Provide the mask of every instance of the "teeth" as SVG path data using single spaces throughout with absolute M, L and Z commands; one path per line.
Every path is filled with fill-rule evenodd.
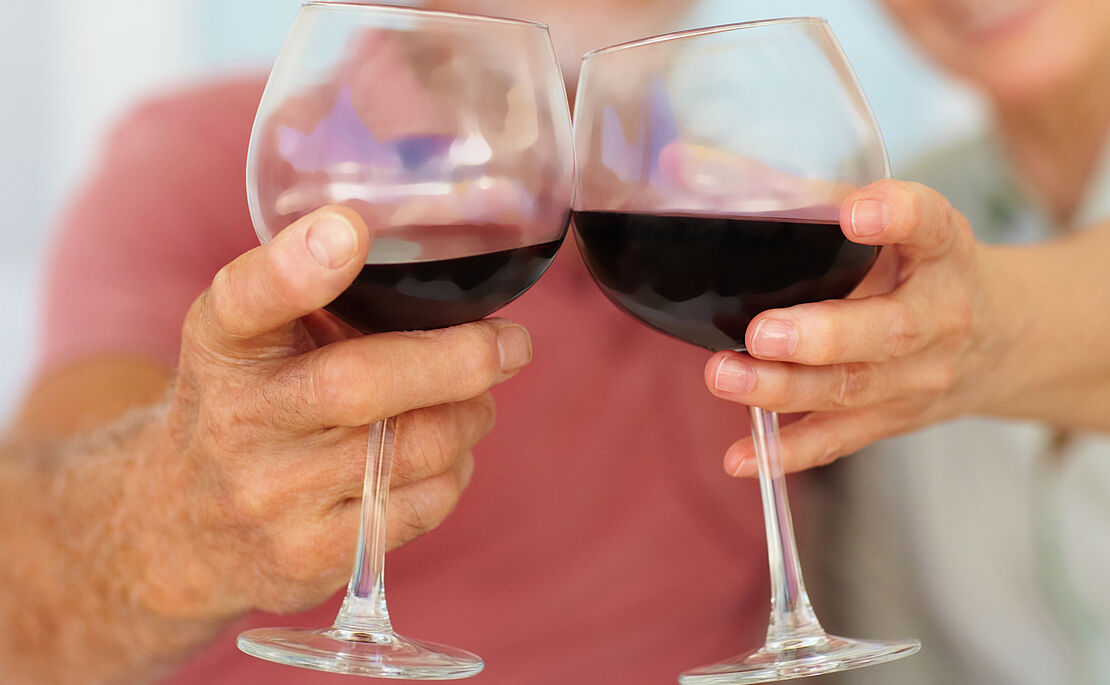
M 1043 0 L 974 0 L 965 4 L 961 7 L 965 26 L 969 32 L 974 33 L 988 32 L 1014 18 L 1029 11 Z

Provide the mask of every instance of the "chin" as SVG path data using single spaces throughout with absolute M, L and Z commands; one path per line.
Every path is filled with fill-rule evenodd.
M 1072 87 L 1097 83 L 1106 64 L 1105 43 L 1108 39 L 1099 37 L 1110 35 L 1110 25 L 1104 31 L 1099 27 L 1102 17 L 1085 16 L 1069 10 L 1062 2 L 1042 4 L 1033 12 L 1004 30 L 975 40 L 958 64 L 951 65 L 998 102 L 1016 104 L 1033 102 L 1063 92 Z

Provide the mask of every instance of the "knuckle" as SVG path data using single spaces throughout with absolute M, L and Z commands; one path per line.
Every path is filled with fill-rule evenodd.
M 467 379 L 472 383 L 471 387 L 475 395 L 483 391 L 491 385 L 500 375 L 500 363 L 496 340 L 496 332 L 488 325 L 467 327 L 467 344 L 461 348 L 465 353 L 462 360 L 462 366 Z
M 869 397 L 875 374 L 873 365 L 862 362 L 844 364 L 839 367 L 839 381 L 834 398 L 834 403 L 837 408 L 844 409 L 856 408 L 864 404 Z
M 192 303 L 187 312 L 183 323 L 182 336 L 183 343 L 187 344 L 191 341 L 197 340 L 202 327 L 202 322 L 206 317 L 205 310 L 212 306 L 210 302 L 211 296 L 211 287 L 204 290 Z
M 324 382 L 326 379 L 322 370 L 325 365 L 319 355 L 307 355 L 302 363 L 301 372 L 297 378 L 297 385 L 298 393 L 308 408 L 316 411 L 335 403 L 345 410 L 344 394 L 338 392 L 334 384 Z
M 304 289 L 291 276 L 300 272 L 294 264 L 290 250 L 272 249 L 266 249 L 263 254 L 262 267 L 262 282 L 271 292 L 266 296 L 278 298 L 282 301 L 298 306 L 304 298 Z
M 395 546 L 409 542 L 431 531 L 439 521 L 435 517 L 428 504 L 428 497 L 414 495 L 410 492 L 407 496 L 395 498 L 397 504 L 390 507 L 393 509 L 388 526 L 391 533 L 391 537 L 395 537 Z
M 757 384 L 758 400 L 753 402 L 766 409 L 774 411 L 786 411 L 794 398 L 793 384 L 780 382 L 768 377 L 760 377 Z
M 937 396 L 945 394 L 954 386 L 958 377 L 958 366 L 953 359 L 949 358 L 931 366 L 928 373 L 924 375 L 922 389 L 931 396 Z
M 941 194 L 933 192 L 933 200 L 937 205 L 934 212 L 936 220 L 934 229 L 935 233 L 934 237 L 937 244 L 942 245 L 947 245 L 952 239 L 954 233 L 955 215 L 955 211 L 947 200 Z
M 457 466 L 467 456 L 469 449 L 478 442 L 492 429 L 495 414 L 494 403 L 488 392 L 473 399 L 409 412 L 405 429 L 400 431 L 393 476 L 396 484 L 403 484 L 442 474 Z
M 492 384 L 493 376 L 489 356 L 485 354 L 466 354 L 459 360 L 460 378 L 466 393 L 476 393 L 480 392 Z
M 267 479 L 246 478 L 225 486 L 225 499 L 233 519 L 243 524 L 254 527 L 261 525 L 272 520 L 280 510 L 280 498 L 271 487 L 266 486 Z
M 300 424 L 308 413 L 308 409 L 313 400 L 311 398 L 311 389 L 302 392 L 303 387 L 309 384 L 303 375 L 283 370 L 279 375 L 258 387 L 257 398 L 257 406 L 252 412 L 260 416 L 267 416 L 272 423 L 280 427 L 287 427 Z
M 477 439 L 470 443 L 472 445 L 492 430 L 496 422 L 497 410 L 492 394 L 486 391 L 468 403 L 474 416 L 469 425 L 473 426 Z
M 192 425 L 188 428 L 200 449 L 227 480 L 231 493 L 237 492 L 240 488 L 253 486 L 249 478 L 244 477 L 242 471 L 227 459 L 233 455 L 249 453 L 260 445 L 270 443 L 272 436 L 269 431 L 270 423 L 266 414 L 258 411 L 257 400 L 252 401 L 245 399 L 250 396 L 241 386 L 220 388 L 213 390 L 198 387 L 198 395 L 190 399 L 194 404 Z
M 813 464 L 815 467 L 825 466 L 844 456 L 845 452 L 843 442 L 831 431 L 824 430 L 819 433 L 817 443 L 817 457 Z
M 391 498 L 389 517 L 389 527 L 392 546 L 396 546 L 417 538 L 435 529 L 450 513 L 457 503 L 465 486 L 465 461 L 463 462 L 464 473 L 460 474 L 458 468 L 392 492 L 396 496 Z
M 947 308 L 948 312 L 946 334 L 962 339 L 967 337 L 974 331 L 976 322 L 976 313 L 973 305 L 968 297 L 952 298 Z
M 975 239 L 973 230 L 970 223 L 964 215 L 964 214 L 950 205 L 948 205 L 950 215 L 950 219 L 949 223 L 952 239 L 957 240 L 970 248 Z
M 954 216 L 955 211 L 944 196 L 927 186 L 917 183 L 910 183 L 902 185 L 898 192 L 897 209 L 899 233 L 903 235 L 911 235 L 915 233 L 927 237 L 928 241 L 937 245 L 946 245 L 951 239 L 955 221 Z
M 415 481 L 441 472 L 445 469 L 457 440 L 452 433 L 452 427 L 442 417 L 443 412 L 423 410 L 408 414 L 411 419 L 404 428 L 396 433 L 400 436 L 397 447 L 397 457 L 394 461 L 392 477 L 399 484 Z
M 847 343 L 836 324 L 837 319 L 835 306 L 826 302 L 818 302 L 810 305 L 807 314 L 809 321 L 808 326 L 809 330 L 805 336 L 806 339 L 816 343 L 808 354 L 809 362 L 814 365 L 828 365 L 842 359 L 847 352 Z
M 889 311 L 890 323 L 888 333 L 888 340 L 883 343 L 888 359 L 906 356 L 918 350 L 924 334 L 920 322 L 920 318 L 911 306 L 903 302 L 895 301 Z
M 467 488 L 469 484 L 475 469 L 475 462 L 473 453 L 468 450 L 459 461 L 455 470 L 457 498 Z
M 204 327 L 214 328 L 216 332 L 234 338 L 242 337 L 237 323 L 238 317 L 229 309 L 233 298 L 231 291 L 233 279 L 232 272 L 236 268 L 233 262 L 222 267 L 215 275 L 211 285 L 200 298 L 200 310 L 197 325 Z
M 404 332 L 394 334 L 419 343 L 422 354 L 412 360 L 420 363 L 404 364 L 404 368 L 393 368 L 392 372 L 399 378 L 409 377 L 446 378 L 449 372 L 451 388 L 447 394 L 456 399 L 464 399 L 476 396 L 495 383 L 500 377 L 500 367 L 494 326 L 486 322 L 477 322 L 439 330 Z M 434 375 L 429 376 L 430 369 Z
M 285 423 L 301 425 L 313 420 L 320 428 L 344 424 L 339 418 L 346 416 L 345 395 L 339 391 L 340 386 L 330 380 L 327 370 L 328 366 L 318 354 L 307 354 L 289 360 L 280 366 L 260 387 L 263 408 L 272 416 Z M 334 411 L 338 405 L 339 412 Z
M 901 205 L 898 210 L 898 214 L 903 232 L 910 232 L 916 227 L 921 225 L 925 213 L 923 206 L 923 192 L 914 192 L 900 192 L 901 200 Z
M 373 344 L 372 335 L 362 339 L 354 359 L 345 361 L 332 360 L 318 367 L 316 385 L 319 396 L 338 414 L 347 418 L 345 422 L 355 425 L 374 423 L 399 413 L 412 406 L 420 384 L 412 376 L 420 370 L 412 371 L 386 351 Z M 358 379 L 351 371 L 351 362 L 357 365 Z M 394 410 L 394 405 L 402 408 Z

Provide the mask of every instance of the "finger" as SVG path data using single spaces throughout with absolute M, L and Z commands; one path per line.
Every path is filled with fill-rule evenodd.
M 807 366 L 777 362 L 762 362 L 734 352 L 716 354 L 705 366 L 706 385 L 714 395 L 740 404 L 757 406 L 782 413 L 821 411 L 840 411 L 878 405 L 888 402 L 922 396 L 937 396 L 946 389 L 951 381 L 951 373 L 932 364 L 910 359 L 881 364 L 863 362 L 825 366 Z
M 335 206 L 321 209 L 298 220 L 277 234 L 269 244 L 246 253 L 219 271 L 210 287 L 194 306 L 189 318 L 200 340 L 217 349 L 237 351 L 258 346 L 257 337 L 282 329 L 297 319 L 328 304 L 347 287 L 361 268 L 369 246 L 369 233 L 361 219 L 349 209 Z
M 760 359 L 788 361 L 806 365 L 823 365 L 859 362 L 877 362 L 908 356 L 919 352 L 929 345 L 940 331 L 951 329 L 949 321 L 955 314 L 943 308 L 927 318 L 911 299 L 887 295 L 847 300 L 831 300 L 799 305 L 786 309 L 765 311 L 753 319 L 746 332 L 746 348 L 752 356 Z
M 450 471 L 492 429 L 495 412 L 492 395 L 485 393 L 469 400 L 415 410 L 399 417 L 390 480 L 390 489 L 397 488 Z M 285 489 L 252 488 L 252 506 L 254 511 L 263 511 L 267 516 L 289 507 L 289 485 L 293 484 L 296 492 L 313 493 L 308 506 L 325 511 L 344 505 L 347 501 L 362 498 L 369 432 L 366 426 L 335 428 L 303 443 L 302 458 L 305 462 L 289 473 Z
M 841 205 L 840 222 L 846 237 L 856 242 L 875 245 L 897 244 L 906 252 L 923 258 L 945 253 L 961 233 L 971 233 L 966 221 L 942 195 L 928 187 L 917 183 L 889 180 L 882 180 L 867 186 L 849 195 Z
M 377 334 L 334 344 L 289 360 L 266 385 L 266 403 L 276 419 L 307 430 L 337 426 L 361 426 L 415 409 L 470 399 L 513 376 L 532 359 L 531 339 L 524 328 L 503 319 L 489 319 L 449 328 L 422 332 Z
M 889 422 L 884 419 L 885 412 L 877 410 L 840 413 L 816 413 L 807 415 L 780 430 L 783 464 L 786 474 L 825 465 L 859 450 L 892 433 Z M 723 462 L 724 471 L 735 477 L 755 477 L 759 474 L 753 441 L 750 436 L 736 442 L 727 449 Z
M 387 549 L 395 548 L 431 531 L 441 523 L 454 509 L 471 479 L 474 468 L 473 454 L 466 453 L 446 472 L 391 490 L 389 503 Z
M 319 581 L 325 578 L 345 580 L 350 569 L 350 560 L 361 519 L 362 500 L 360 496 L 342 500 L 332 507 L 327 515 L 307 520 L 297 519 L 289 533 L 274 537 L 284 542 L 277 556 L 283 569 L 291 576 Z M 462 493 L 470 482 L 474 468 L 473 454 L 466 452 L 454 461 L 449 469 L 430 477 L 390 490 L 387 517 L 387 550 L 400 546 L 434 529 L 453 511 Z
M 399 417 L 389 487 L 397 488 L 447 472 L 477 444 L 492 429 L 495 413 L 492 395 L 485 393 L 469 400 L 415 410 Z M 346 500 L 362 498 L 369 430 L 364 426 L 332 429 L 302 443 L 301 458 L 305 463 L 287 471 L 285 487 L 278 489 L 267 487 L 251 487 L 251 510 L 269 517 L 290 507 L 289 490 L 313 494 L 306 505 L 324 511 L 343 505 Z
M 454 467 L 455 463 L 467 454 L 494 427 L 495 405 L 489 392 L 472 399 L 415 410 L 398 418 L 395 447 L 391 477 L 391 488 L 396 488 L 443 473 Z

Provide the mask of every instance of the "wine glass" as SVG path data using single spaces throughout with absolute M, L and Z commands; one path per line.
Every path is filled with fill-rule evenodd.
M 587 267 L 604 294 L 621 309 L 662 332 L 710 350 L 744 350 L 746 327 L 756 314 L 769 309 L 846 296 L 859 284 L 876 258 L 877 248 L 847 241 L 838 224 L 840 202 L 856 187 L 889 175 L 889 167 L 878 127 L 854 74 L 824 19 L 789 18 L 707 28 L 644 39 L 587 53 L 578 88 L 574 119 L 578 182 L 574 205 L 576 236 Z M 865 641 L 835 637 L 824 632 L 810 605 L 799 566 L 786 493 L 776 415 L 753 406 L 749 409 L 762 492 L 771 576 L 771 613 L 765 644 L 750 653 L 681 674 L 680 681 L 689 685 L 751 683 L 802 677 L 879 663 L 912 654 L 920 647 L 917 640 Z
M 327 204 L 343 204 L 362 215 L 373 234 L 367 262 L 353 283 L 326 309 L 362 333 L 438 328 L 480 319 L 506 304 L 531 286 L 549 265 L 568 230 L 573 181 L 573 145 L 566 93 L 546 26 L 523 21 L 350 2 L 313 1 L 303 5 L 271 73 L 257 115 L 248 152 L 247 190 L 252 221 L 263 243 L 299 217 Z M 280 663 L 340 673 L 407 679 L 467 678 L 483 670 L 482 659 L 464 650 L 405 638 L 393 631 L 386 604 L 383 572 L 387 502 L 395 419 L 389 418 L 371 427 L 356 560 L 346 596 L 334 624 L 325 629 L 270 628 L 251 630 L 239 635 L 238 646 L 246 653 Z

